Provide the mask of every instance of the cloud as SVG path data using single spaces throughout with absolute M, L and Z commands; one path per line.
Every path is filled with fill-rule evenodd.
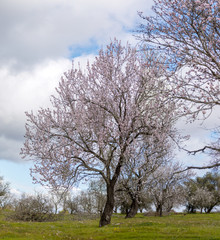
M 31 1 L 23 0 L 18 1 L 10 0 L 0 2 L 0 27 L 2 31 L 0 41 L 0 65 L 10 64 L 14 70 L 20 70 L 27 69 L 34 64 L 38 63 L 47 58 L 53 59 L 63 57 L 69 57 L 74 55 L 74 52 L 69 52 L 79 47 L 91 46 L 95 42 L 99 46 L 107 42 L 115 36 L 119 38 L 131 38 L 131 34 L 127 30 L 133 30 L 138 20 L 137 11 L 149 9 L 153 1 L 135 0 L 113 0 L 109 1 L 97 0 L 90 1 L 90 0 L 35 0 Z
M 42 106 L 49 106 L 49 96 L 55 92 L 55 88 L 58 84 L 60 78 L 64 71 L 71 68 L 71 61 L 67 59 L 60 59 L 56 61 L 52 60 L 45 61 L 35 66 L 32 71 L 24 71 L 16 73 L 12 73 L 6 68 L 0 68 L 0 159 L 4 159 L 16 161 L 20 161 L 21 159 L 19 155 L 23 140 L 25 120 L 25 111 L 35 110 Z
M 93 59 L 99 48 L 106 45 L 110 40 L 116 37 L 124 42 L 130 40 L 130 42 L 136 42 L 130 30 L 134 30 L 139 19 L 136 11 L 144 11 L 150 8 L 153 1 L 137 0 L 113 0 L 109 1 L 97 0 L 34 0 L 30 1 L 24 0 L 8 0 L 6 1 L 0 1 L 0 27 L 1 31 L 0 46 L 0 153 L 0 159 L 15 161 L 22 161 L 19 155 L 20 149 L 24 140 L 25 111 L 35 110 L 41 107 L 45 107 L 49 105 L 49 96 L 54 93 L 54 89 L 57 85 L 63 72 L 71 68 L 71 58 L 75 58 L 75 62 L 80 61 L 82 66 L 85 66 L 87 58 Z
M 200 120 L 201 121 L 197 120 L 192 123 L 186 123 L 186 120 L 187 119 L 183 118 L 178 121 L 176 126 L 179 131 L 182 135 L 188 135 L 190 136 L 189 140 L 185 141 L 183 145 L 181 146 L 190 151 L 197 150 L 202 148 L 206 145 L 211 144 L 209 143 L 213 140 L 212 138 L 212 134 L 211 134 L 214 128 L 218 126 L 219 118 L 218 114 L 219 112 L 219 107 L 216 107 L 213 111 L 211 115 L 205 120 L 204 121 Z M 204 166 L 209 164 L 211 160 L 210 156 L 202 153 L 198 153 L 195 155 L 191 155 L 186 152 L 187 151 L 182 150 L 176 152 L 176 159 L 181 162 L 186 166 Z M 196 170 L 197 174 L 202 175 L 208 170 Z
M 35 185 L 34 187 L 31 185 L 25 184 L 27 185 L 21 184 L 18 186 L 15 185 L 17 184 L 13 184 L 17 187 L 14 187 L 10 189 L 10 193 L 16 198 L 19 199 L 25 192 L 25 194 L 33 196 L 39 193 L 41 194 L 48 195 L 48 197 L 51 197 L 51 189 L 48 188 L 40 185 Z M 71 195 L 75 196 L 79 195 L 82 191 L 81 189 L 76 187 L 72 187 L 69 192 Z
M 56 93 L 55 89 L 58 85 L 60 79 L 64 72 L 71 69 L 73 62 L 69 59 L 62 58 L 55 60 L 46 60 L 39 64 L 35 64 L 31 71 L 10 72 L 10 68 L 4 67 L 0 68 L 0 159 L 9 160 L 17 162 L 21 162 L 20 150 L 24 142 L 25 126 L 26 119 L 25 112 L 36 111 L 41 107 L 50 107 L 50 96 Z M 86 66 L 88 60 L 93 61 L 95 57 L 93 54 L 74 58 L 74 63 L 77 67 L 79 61 L 82 68 Z

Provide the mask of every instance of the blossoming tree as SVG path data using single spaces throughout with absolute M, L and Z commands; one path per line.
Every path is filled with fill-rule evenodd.
M 146 186 L 148 189 L 153 200 L 156 209 L 156 213 L 161 217 L 164 209 L 168 211 L 169 211 L 174 207 L 181 205 L 184 202 L 185 198 L 185 194 L 184 190 L 183 183 L 192 176 L 193 173 L 188 170 L 188 171 L 181 172 L 180 169 L 182 169 L 181 165 L 178 163 L 171 163 L 168 165 L 160 166 L 156 171 L 152 173 L 152 174 L 148 180 L 149 182 Z
M 126 161 L 125 154 L 134 152 L 137 145 L 142 143 L 145 137 L 152 136 L 159 142 L 164 140 L 172 128 L 172 120 L 175 113 L 175 104 L 167 99 L 163 92 L 166 87 L 163 76 L 164 68 L 159 63 L 140 55 L 138 51 L 129 45 L 124 46 L 116 40 L 107 45 L 106 49 L 100 51 L 92 64 L 88 62 L 86 70 L 72 69 L 62 78 L 57 89 L 57 94 L 51 97 L 52 108 L 41 109 L 36 113 L 26 113 L 27 118 L 25 142 L 21 152 L 22 156 L 33 160 L 35 164 L 31 171 L 33 178 L 36 182 L 56 188 L 63 187 L 69 188 L 76 182 L 84 178 L 98 175 L 102 177 L 106 184 L 107 198 L 104 210 L 101 215 L 100 227 L 110 223 L 114 205 L 114 189 L 122 168 Z
M 138 146 L 136 149 L 135 154 L 126 156 L 126 162 L 123 168 L 121 173 L 119 182 L 117 184 L 117 191 L 122 192 L 128 196 L 127 198 L 130 198 L 131 204 L 126 214 L 126 218 L 130 218 L 134 217 L 137 213 L 140 206 L 143 205 L 145 200 L 143 196 L 146 195 L 146 183 L 148 183 L 148 180 L 157 169 L 163 165 L 171 165 L 172 153 L 174 146 L 170 139 L 171 135 L 169 135 L 162 141 L 158 142 L 154 136 L 150 136 L 144 140 L 142 146 L 138 150 Z M 175 132 L 174 130 L 171 136 L 175 138 Z M 171 132 L 168 133 L 171 134 Z
M 220 103 L 220 0 L 154 0 L 155 4 L 153 8 L 154 16 L 146 17 L 143 13 L 139 13 L 143 20 L 143 24 L 140 27 L 140 38 L 151 48 L 156 49 L 167 58 L 166 62 L 169 67 L 170 73 L 176 73 L 172 76 L 173 92 L 173 97 L 184 102 L 184 114 L 191 116 L 192 119 L 201 118 L 206 118 L 210 115 L 214 108 L 218 110 Z M 216 162 L 209 167 L 219 166 L 219 156 L 220 148 L 219 139 L 215 142 L 210 144 L 198 151 L 207 151 L 216 157 Z M 219 128 L 217 132 L 219 137 Z

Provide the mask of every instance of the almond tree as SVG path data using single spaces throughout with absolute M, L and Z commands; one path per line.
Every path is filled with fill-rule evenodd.
M 99 226 L 103 226 L 110 223 L 114 205 L 114 189 L 122 168 L 126 161 L 125 154 L 135 151 L 136 146 L 141 143 L 146 136 L 153 136 L 159 143 L 172 131 L 172 120 L 175 113 L 175 104 L 164 96 L 163 91 L 166 87 L 164 77 L 164 66 L 142 55 L 128 44 L 123 47 L 119 41 L 115 40 L 103 50 L 101 50 L 93 63 L 88 62 L 86 71 L 74 68 L 67 72 L 61 80 L 57 89 L 57 94 L 51 97 L 52 108 L 41 109 L 36 113 L 26 113 L 27 118 L 25 142 L 21 152 L 22 156 L 33 160 L 35 164 L 31 171 L 34 181 L 55 188 L 67 188 L 84 178 L 98 175 L 102 177 L 106 185 L 107 197 L 105 207 L 102 213 Z
M 127 160 L 124 167 L 123 167 L 119 183 L 118 181 L 117 191 L 122 191 L 127 193 L 128 198 L 130 198 L 131 204 L 129 209 L 126 214 L 126 218 L 132 218 L 137 214 L 139 207 L 143 201 L 146 189 L 145 186 L 146 183 L 152 174 L 162 165 L 166 163 L 168 164 L 171 156 L 171 147 L 174 148 L 173 144 L 171 144 L 170 140 L 170 136 L 167 136 L 167 139 L 164 138 L 164 142 L 160 141 L 160 142 L 156 141 L 156 142 L 152 141 L 151 137 L 146 138 L 140 149 L 136 148 L 135 154 L 132 156 L 130 155 L 126 156 Z
M 180 100 L 184 100 L 184 107 L 183 105 L 184 114 L 189 114 L 193 119 L 200 118 L 206 118 L 210 115 L 214 108 L 218 108 L 220 104 L 220 4 L 219 0 L 154 0 L 155 4 L 153 8 L 154 16 L 146 17 L 141 12 L 140 15 L 144 21 L 139 30 L 141 34 L 140 38 L 150 48 L 156 49 L 167 58 L 166 62 L 170 71 L 170 74 L 175 73 L 172 78 L 173 90 L 173 97 Z M 219 140 L 197 151 L 207 151 L 212 154 L 219 156 L 220 149 Z M 209 167 L 219 166 L 219 157 L 217 157 L 215 162 Z M 219 130 L 217 132 L 219 137 Z
M 190 171 L 177 173 L 182 168 L 179 163 L 175 163 L 167 165 L 161 166 L 151 175 L 151 177 L 146 186 L 153 200 L 154 204 L 156 208 L 156 213 L 160 216 L 162 216 L 163 210 L 165 208 L 170 211 L 172 207 L 177 206 L 184 202 L 185 198 L 185 196 L 183 184 L 192 174 Z
M 213 209 L 215 206 L 219 205 L 220 201 L 220 176 L 218 173 L 214 173 L 208 172 L 202 177 L 197 177 L 195 180 L 191 179 L 185 183 L 186 189 L 186 197 L 188 210 L 192 210 L 198 208 L 199 208 L 202 213 L 203 210 L 207 213 L 210 213 Z

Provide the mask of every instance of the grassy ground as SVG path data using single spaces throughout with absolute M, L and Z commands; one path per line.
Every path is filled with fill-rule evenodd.
M 113 216 L 111 225 L 100 228 L 98 226 L 99 220 L 92 220 L 74 221 L 66 220 L 55 222 L 47 222 L 43 223 L 31 222 L 20 222 L 6 221 L 3 215 L 0 216 L 0 239 L 15 239 L 19 240 L 23 239 L 30 240 L 39 240 L 44 239 L 48 240 L 55 239 L 66 240 L 77 239 L 81 240 L 90 239 L 100 239 L 104 240 L 111 239 L 119 240 L 128 239 L 141 239 L 164 240 L 168 239 L 170 240 L 179 239 L 220 240 L 220 213 L 214 213 L 212 214 L 201 214 L 185 215 L 181 214 L 161 217 L 153 217 L 155 216 L 147 217 L 139 214 L 133 219 L 124 219 L 124 216 L 118 215 Z

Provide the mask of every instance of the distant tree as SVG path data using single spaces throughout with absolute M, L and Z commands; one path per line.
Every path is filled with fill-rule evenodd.
M 61 208 L 62 208 L 63 211 L 67 210 L 66 209 L 66 200 L 69 193 L 64 189 L 52 189 L 50 192 L 50 200 L 54 207 L 55 214 L 59 213 L 58 212 L 58 209 Z
M 213 193 L 208 191 L 208 189 L 204 188 L 197 188 L 195 193 L 193 197 L 194 202 L 195 202 L 196 207 L 200 209 L 200 213 L 202 213 L 204 208 L 205 212 L 208 207 L 209 210 L 209 206 L 214 204 L 213 203 L 214 198 Z M 209 213 L 211 210 L 210 208 Z M 214 205 L 216 204 L 215 202 Z
M 10 184 L 7 182 L 5 182 L 3 177 L 0 177 L 0 207 L 3 208 L 7 207 L 7 205 L 10 205 L 10 200 L 12 196 L 11 197 L 10 190 Z
M 195 209 L 200 209 L 200 212 L 205 211 L 206 213 L 210 213 L 213 209 L 216 206 L 220 204 L 220 176 L 218 173 L 214 173 L 208 172 L 202 177 L 198 177 L 194 180 L 191 180 L 185 183 L 187 190 L 187 198 L 188 202 L 187 206 L 191 206 L 191 210 L 195 211 Z
M 106 188 L 104 180 L 101 177 L 100 179 L 94 180 L 91 181 L 89 185 L 88 192 L 88 194 L 92 197 L 93 201 L 93 208 L 96 213 L 99 214 L 103 212 L 106 200 Z
M 66 203 L 66 208 L 69 212 L 71 214 L 75 214 L 80 213 L 80 200 L 79 196 L 74 196 L 70 194 L 67 196 Z
M 186 199 L 186 209 L 187 213 L 195 213 L 196 211 L 197 206 L 195 201 L 194 200 L 193 196 L 194 196 L 197 189 L 196 183 L 193 178 L 192 180 L 191 178 L 189 179 L 188 180 L 184 182 L 185 193 Z
M 140 200 L 139 206 L 139 210 L 142 214 L 143 211 L 152 211 L 152 203 L 153 205 L 152 199 L 148 191 L 145 188 L 145 191 L 142 191 L 142 194 Z
M 79 205 L 81 209 L 81 212 L 85 213 L 90 214 L 94 213 L 94 207 L 93 209 L 94 204 L 93 200 L 94 200 L 92 196 L 90 195 L 88 191 L 82 191 L 78 197 L 76 197 L 80 200 L 77 202 L 81 203 Z
M 144 201 L 147 199 L 143 196 L 147 194 L 145 194 L 145 183 L 152 174 L 163 164 L 168 163 L 169 157 L 171 156 L 171 152 L 170 147 L 174 148 L 170 141 L 169 137 L 168 135 L 164 142 L 159 143 L 151 139 L 151 137 L 145 139 L 142 146 L 138 150 L 138 146 L 134 154 L 132 155 L 127 155 L 127 160 L 124 167 L 123 167 L 121 175 L 120 180 L 117 185 L 117 191 L 123 191 L 127 193 L 127 195 L 130 199 L 131 204 L 126 214 L 126 218 L 130 218 L 134 217 L 137 213 L 141 205 L 144 206 Z
M 114 211 L 116 214 L 118 210 L 123 214 L 127 214 L 131 205 L 131 199 L 127 192 L 122 189 L 120 183 L 120 179 L 115 189 L 115 207 Z
M 219 109 L 220 103 L 220 15 L 220 4 L 219 0 L 154 0 L 154 4 L 153 9 L 154 15 L 149 17 L 140 12 L 143 23 L 140 27 L 140 39 L 146 44 L 148 48 L 156 50 L 162 55 L 166 57 L 166 62 L 169 72 L 172 77 L 171 85 L 173 85 L 172 97 L 179 100 L 183 108 L 183 113 L 190 116 L 194 119 L 198 118 L 207 118 L 211 113 L 214 108 Z M 220 165 L 220 133 L 218 128 L 216 132 L 217 140 L 193 152 L 206 152 L 216 157 L 210 165 L 201 168 L 207 167 L 212 168 Z
M 31 171 L 34 181 L 57 188 L 61 186 L 67 188 L 83 178 L 92 175 L 99 175 L 104 179 L 106 186 L 106 202 L 99 225 L 103 226 L 110 223 L 114 205 L 114 188 L 126 160 L 125 155 L 128 151 L 134 151 L 134 147 L 141 143 L 146 136 L 153 136 L 160 143 L 172 130 L 172 119 L 175 114 L 175 102 L 167 100 L 164 92 L 166 79 L 163 78 L 164 66 L 145 56 L 129 45 L 124 47 L 116 40 L 105 48 L 105 50 L 101 50 L 93 63 L 87 65 L 87 69 L 84 73 L 81 69 L 72 69 L 62 78 L 57 91 L 57 96 L 52 96 L 51 101 L 53 107 L 49 109 L 41 109 L 36 113 L 26 113 L 27 119 L 25 141 L 21 156 L 33 159 L 35 164 Z
M 151 178 L 147 184 L 148 190 L 153 200 L 154 204 L 156 208 L 156 213 L 160 216 L 162 216 L 164 210 L 169 211 L 174 207 L 176 207 L 184 202 L 185 198 L 185 196 L 183 184 L 185 180 L 191 176 L 191 174 L 189 171 L 185 172 L 177 173 L 180 169 L 181 171 L 181 167 L 178 163 L 174 163 L 172 164 L 166 165 L 159 168 L 152 174 Z
M 9 192 L 9 183 L 4 181 L 4 178 L 2 177 L 0 177 L 0 197 L 3 196 Z

